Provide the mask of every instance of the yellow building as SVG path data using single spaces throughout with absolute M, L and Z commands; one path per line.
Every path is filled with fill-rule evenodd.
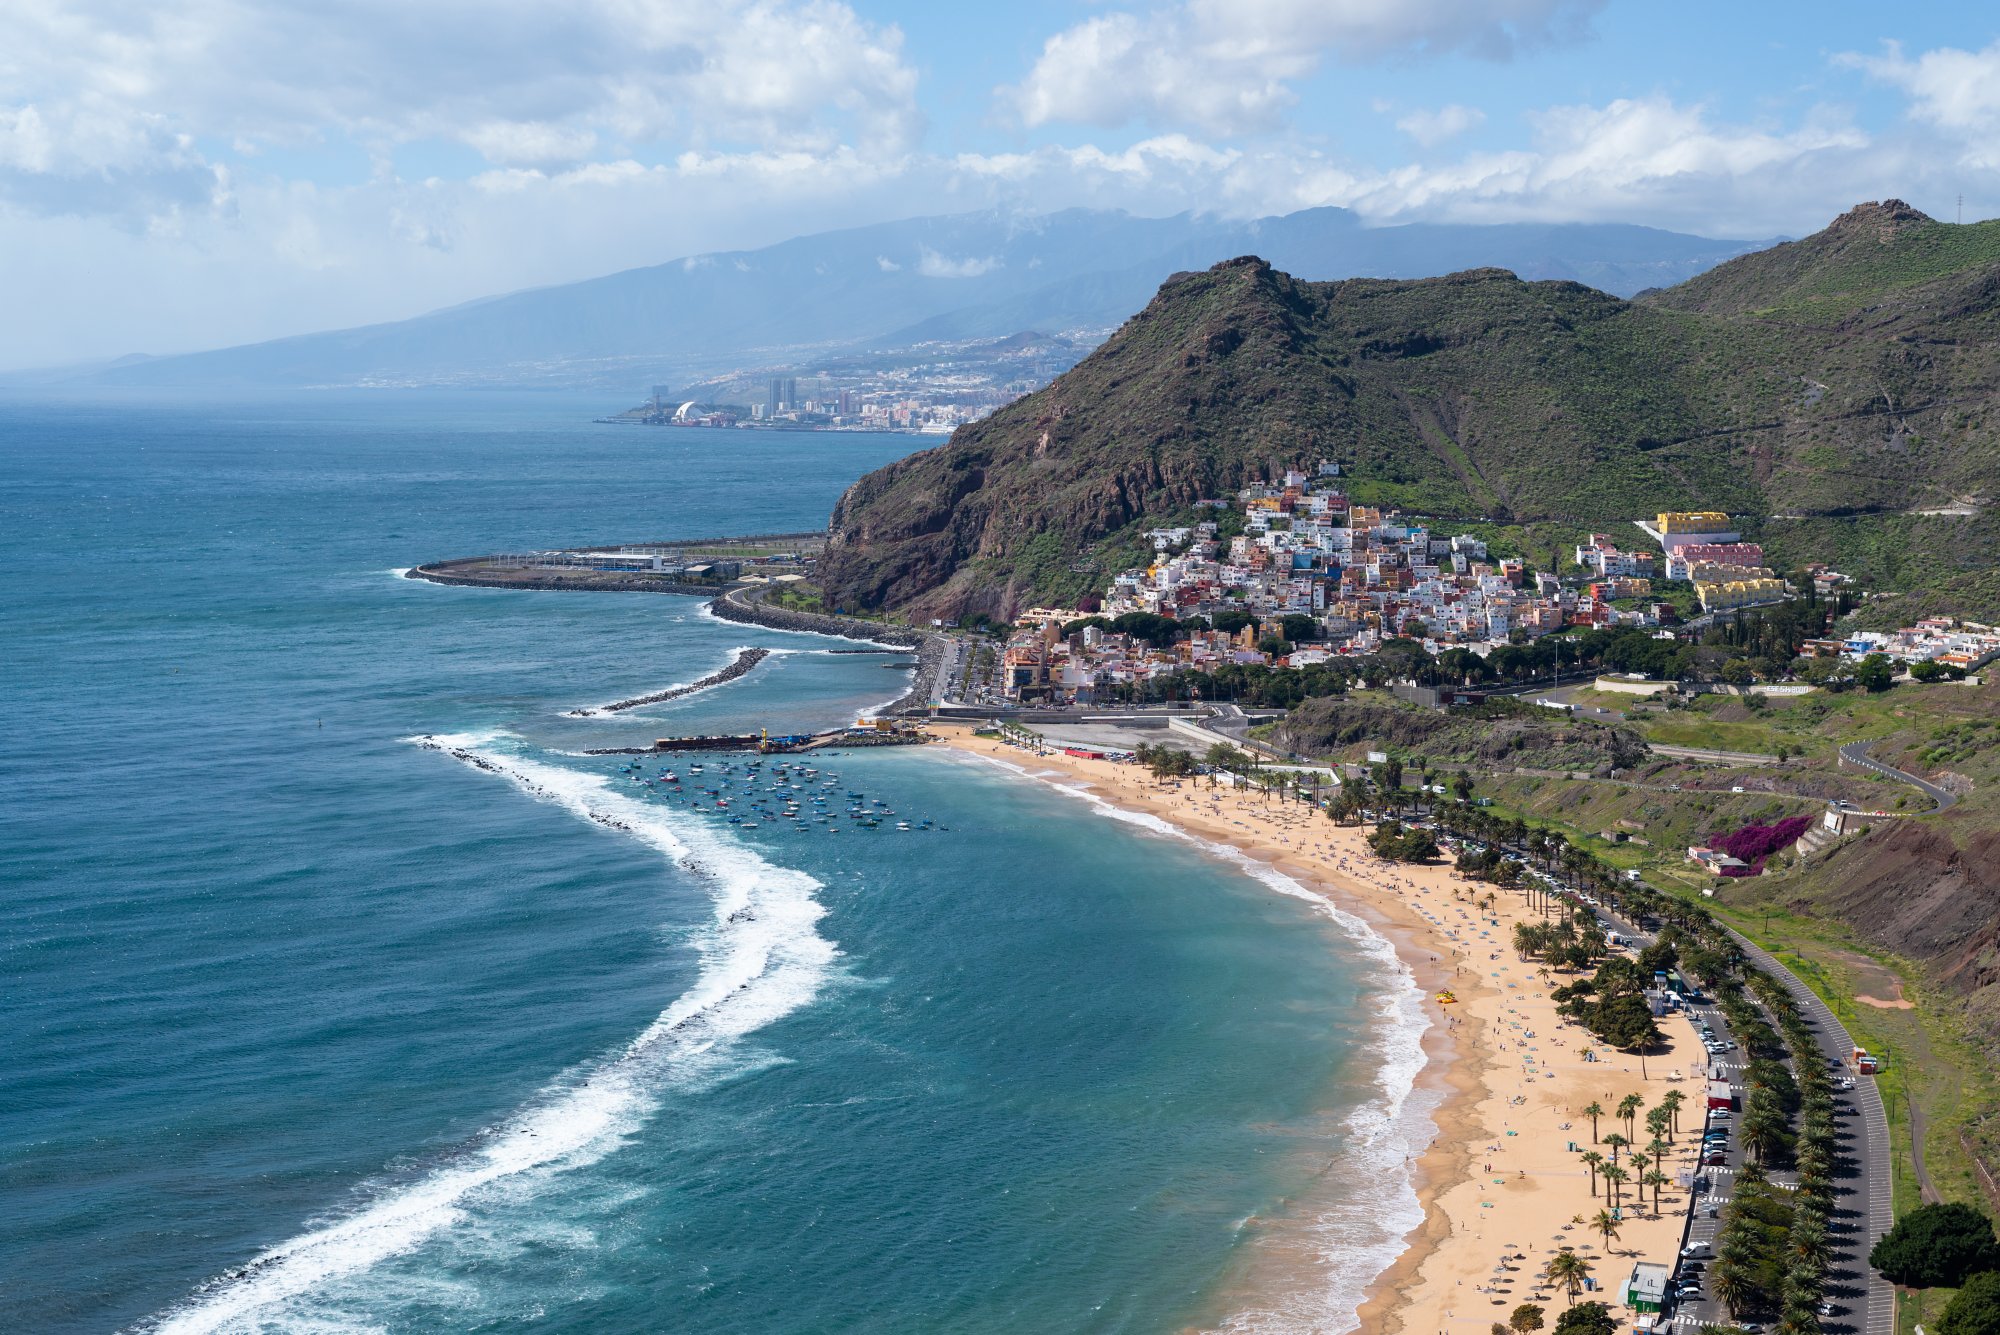
M 1777 577 L 1772 569 L 1764 567 L 1733 566 L 1714 562 L 1700 562 L 1691 566 L 1687 577 L 1689 581 L 1696 584 L 1737 582 L 1747 580 L 1772 580 Z
M 1707 534 L 1733 532 L 1732 521 L 1728 514 L 1720 512 L 1662 512 L 1657 515 L 1657 529 L 1662 535 Z
M 1787 595 L 1787 587 L 1784 581 L 1776 579 L 1745 579 L 1723 582 L 1700 582 L 1695 585 L 1704 613 L 1780 601 Z

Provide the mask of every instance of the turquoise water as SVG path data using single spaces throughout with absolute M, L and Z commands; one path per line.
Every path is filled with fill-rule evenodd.
M 826 726 L 900 693 L 906 674 L 836 642 L 719 623 L 688 598 L 444 589 L 395 577 L 419 559 L 511 547 L 816 526 L 848 480 L 922 442 L 864 435 L 727 437 L 594 426 L 609 404 L 544 394 L 190 404 L 0 404 L 0 596 L 7 726 L 0 730 L 0 880 L 7 892 L 0 1018 L 0 1311 L 19 1330 L 1164 1331 L 1241 1315 L 1261 1242 L 1283 1228 L 1317 1239 L 1267 1325 L 1334 1330 L 1406 1222 L 1394 1090 L 1408 1083 L 1403 988 L 1370 940 L 1295 892 L 999 768 L 924 750 L 833 757 L 840 784 L 949 832 L 730 826 L 577 751 L 675 731 Z M 751 643 L 779 651 L 741 681 L 614 718 L 572 719 L 564 711 L 699 678 Z

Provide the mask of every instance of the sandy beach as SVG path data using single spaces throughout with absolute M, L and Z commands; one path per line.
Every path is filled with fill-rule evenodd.
M 1606 1302 L 1628 1330 L 1634 1315 L 1620 1300 L 1635 1261 L 1671 1262 L 1679 1246 L 1688 1195 L 1674 1180 L 1693 1160 L 1701 1128 L 1700 1052 L 1681 1021 L 1663 1020 L 1668 1045 L 1641 1058 L 1605 1047 L 1559 1016 L 1548 989 L 1568 981 L 1516 956 L 1510 944 L 1515 923 L 1540 917 L 1522 895 L 1459 876 L 1447 863 L 1419 866 L 1383 862 L 1368 849 L 1363 828 L 1340 827 L 1309 806 L 1191 779 L 1161 784 L 1137 765 L 1030 751 L 960 726 L 935 729 L 947 746 L 1012 764 L 1048 782 L 1080 786 L 1121 809 L 1152 814 L 1193 835 L 1273 866 L 1370 923 L 1392 942 L 1426 996 L 1425 1084 L 1440 1092 L 1434 1138 L 1411 1172 L 1423 1215 L 1398 1260 L 1376 1279 L 1359 1314 L 1363 1331 L 1484 1334 L 1525 1301 L 1544 1304 L 1548 1326 L 1571 1299 L 1541 1278 L 1549 1258 L 1568 1248 L 1590 1263 L 1595 1289 L 1580 1298 Z M 1630 1154 L 1650 1141 L 1643 1114 L 1674 1088 L 1686 1095 L 1671 1146 L 1657 1166 L 1669 1185 L 1641 1192 Z M 1594 1142 L 1590 1104 L 1600 1105 L 1596 1136 L 1625 1135 L 1635 1144 L 1620 1150 L 1622 1217 L 1609 1240 L 1588 1222 L 1611 1203 L 1600 1173 L 1595 1185 L 1582 1154 L 1593 1150 L 1611 1160 L 1612 1146 Z M 1631 1125 L 1615 1114 L 1621 1100 L 1636 1094 L 1645 1104 Z

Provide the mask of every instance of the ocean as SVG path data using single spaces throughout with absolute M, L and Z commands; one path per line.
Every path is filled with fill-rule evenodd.
M 907 662 L 826 639 L 719 622 L 689 597 L 449 589 L 399 577 L 420 560 L 496 550 L 818 527 L 848 481 L 929 441 L 898 436 L 719 434 L 596 425 L 616 404 L 575 394 L 331 394 L 231 401 L 0 400 L 0 599 L 7 726 L 0 728 L 0 960 L 0 1326 L 16 1331 L 1171 1331 L 1202 1327 L 1338 1331 L 1415 1216 L 1405 1171 L 1418 1020 L 1411 986 L 1380 940 L 1297 885 L 1000 766 L 924 748 L 829 756 L 794 787 L 895 811 L 874 829 L 767 818 L 737 825 L 583 750 L 677 732 L 828 727 L 901 693 Z M 742 679 L 622 715 L 576 718 L 567 711 L 700 679 L 749 645 L 774 652 Z M 736 793 L 777 781 L 739 759 L 704 767 Z

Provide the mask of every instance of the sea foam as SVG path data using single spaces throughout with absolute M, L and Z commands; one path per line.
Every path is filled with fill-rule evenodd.
M 831 977 L 838 949 L 818 932 L 820 882 L 801 872 L 775 866 L 724 834 L 692 822 L 677 824 L 666 811 L 616 791 L 606 779 L 508 753 L 495 734 L 411 738 L 580 817 L 638 840 L 704 880 L 713 890 L 713 918 L 695 940 L 702 962 L 694 984 L 623 1049 L 555 1079 L 523 1109 L 417 1178 L 377 1192 L 351 1211 L 329 1218 L 200 1287 L 181 1304 L 135 1327 L 164 1335 L 259 1329 L 343 1325 L 334 1312 L 310 1312 L 315 1291 L 411 1251 L 469 1219 L 471 1206 L 496 1189 L 517 1195 L 614 1152 L 657 1110 L 661 1094 L 722 1073 L 731 1043 L 812 1002 Z
M 1044 783 L 1111 819 L 1190 844 L 1235 867 L 1277 893 L 1312 904 L 1353 944 L 1373 975 L 1373 1097 L 1362 1100 L 1342 1122 L 1341 1202 L 1312 1219 L 1312 1247 L 1319 1261 L 1319 1283 L 1260 1298 L 1258 1305 L 1231 1313 L 1218 1328 L 1233 1332 L 1318 1332 L 1340 1335 L 1360 1327 L 1358 1311 L 1374 1281 L 1405 1250 L 1407 1234 L 1424 1219 L 1412 1176 L 1413 1164 L 1434 1139 L 1439 1094 L 1415 1086 L 1427 1060 L 1421 1042 L 1430 1025 L 1416 979 L 1385 935 L 1317 890 L 1225 843 L 1205 839 L 1151 813 L 1132 811 L 1069 779 L 1065 771 L 1032 770 L 999 757 L 951 752 Z

